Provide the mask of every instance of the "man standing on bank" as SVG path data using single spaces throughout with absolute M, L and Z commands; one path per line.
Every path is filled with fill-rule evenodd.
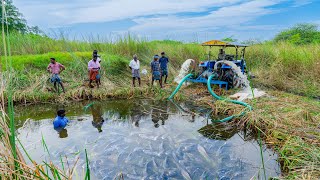
M 90 79 L 89 83 L 89 87 L 91 88 L 95 87 L 92 84 L 93 81 L 95 81 L 97 85 L 97 88 L 99 88 L 99 82 L 100 76 L 99 72 L 100 68 L 100 64 L 98 60 L 97 61 L 98 56 L 97 55 L 93 55 L 93 59 L 89 61 L 88 65 L 89 75 L 89 79 Z
M 50 58 L 50 63 L 47 68 L 47 71 L 51 73 L 52 74 L 51 77 L 50 81 L 54 84 L 54 89 L 55 87 L 56 92 L 58 92 L 59 86 L 59 85 L 61 86 L 64 93 L 65 93 L 65 90 L 63 84 L 59 75 L 64 69 L 65 71 L 65 67 L 61 64 L 57 62 L 56 62 L 55 58 Z
M 130 70 L 131 68 L 132 74 L 132 84 L 134 88 L 135 86 L 135 79 L 137 78 L 139 83 L 139 87 L 141 86 L 140 71 L 140 61 L 138 59 L 136 53 L 134 56 L 133 54 L 133 59 L 131 61 L 129 65 Z
M 165 52 L 162 52 L 161 54 L 161 58 L 159 60 L 160 65 L 161 77 L 162 77 L 161 80 L 162 82 L 162 79 L 165 75 L 165 78 L 164 83 L 167 84 L 168 71 L 168 67 L 169 59 L 165 56 Z
M 163 87 L 162 84 L 161 75 L 160 68 L 159 57 L 160 56 L 156 55 L 155 54 L 154 59 L 151 63 L 150 66 L 151 64 L 151 68 L 152 78 L 151 87 L 153 86 L 153 82 L 155 81 L 159 81 L 160 86 L 161 88 Z

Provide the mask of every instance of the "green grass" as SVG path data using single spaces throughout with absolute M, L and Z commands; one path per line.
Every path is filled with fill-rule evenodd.
M 125 79 L 129 78 L 130 74 L 127 66 L 133 54 L 137 54 L 145 68 L 149 70 L 149 64 L 153 55 L 165 51 L 170 58 L 171 74 L 175 74 L 185 60 L 190 58 L 194 59 L 198 62 L 204 59 L 208 49 L 201 46 L 195 43 L 184 43 L 166 40 L 164 41 L 147 41 L 128 34 L 117 38 L 115 42 L 94 38 L 88 38 L 88 42 L 80 41 L 70 41 L 63 38 L 63 35 L 57 35 L 61 40 L 56 40 L 35 35 L 30 35 L 10 34 L 12 61 L 12 66 L 15 71 L 15 81 L 14 88 L 19 89 L 19 84 L 23 87 L 28 87 L 34 80 L 39 78 L 41 75 L 46 74 L 45 69 L 49 62 L 49 57 L 55 57 L 61 63 L 67 66 L 67 71 L 63 73 L 68 77 L 79 77 L 82 81 L 86 76 L 86 66 L 91 57 L 91 53 L 93 49 L 97 49 L 102 56 L 103 62 L 104 72 L 109 79 L 114 83 L 118 84 L 119 74 L 127 74 Z M 254 85 L 261 86 L 313 97 L 319 96 L 320 92 L 319 85 L 320 87 L 320 45 L 315 44 L 299 46 L 284 42 L 275 43 L 271 42 L 267 42 L 246 48 L 246 59 L 249 70 L 257 76 L 253 81 Z M 64 78 L 67 82 L 72 81 L 74 88 L 83 83 L 70 78 Z M 215 58 L 219 48 L 211 48 L 212 54 Z M 5 58 L 1 58 L 4 71 L 6 69 Z M 228 48 L 226 53 L 235 53 L 234 48 Z M 1 50 L 4 47 L 0 46 Z

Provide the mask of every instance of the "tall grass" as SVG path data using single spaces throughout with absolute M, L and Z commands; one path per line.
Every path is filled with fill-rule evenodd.
M 261 85 L 275 89 L 309 96 L 318 97 L 320 96 L 320 45 L 316 44 L 299 46 L 288 43 L 282 42 L 280 43 L 266 43 L 248 48 L 247 59 L 247 63 L 249 67 L 257 77 L 253 82 Z

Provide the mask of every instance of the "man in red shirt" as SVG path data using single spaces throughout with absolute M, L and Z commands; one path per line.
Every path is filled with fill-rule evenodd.
M 50 58 L 51 63 L 48 65 L 47 70 L 49 72 L 52 74 L 50 79 L 51 83 L 54 83 L 54 87 L 56 91 L 57 92 L 58 92 L 58 88 L 57 83 L 61 85 L 63 91 L 65 94 L 65 90 L 62 81 L 61 83 L 61 79 L 59 75 L 64 69 L 65 71 L 65 67 L 61 64 L 57 62 L 56 62 L 55 58 Z

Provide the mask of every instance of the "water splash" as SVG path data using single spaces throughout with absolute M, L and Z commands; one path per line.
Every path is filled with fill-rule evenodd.
M 251 88 L 250 83 L 246 74 L 243 74 L 239 66 L 238 66 L 234 63 L 232 61 L 228 61 L 224 60 L 216 63 L 214 69 L 217 69 L 218 64 L 224 63 L 231 67 L 233 71 L 236 75 L 235 74 L 235 79 L 236 83 L 235 84 L 235 88 L 241 88 L 242 90 L 233 95 L 229 96 L 232 98 L 234 98 L 240 101 L 243 101 L 247 99 L 251 99 L 260 97 L 266 95 L 266 92 L 260 90 L 255 88 L 253 89 Z
M 182 65 L 178 76 L 176 77 L 175 77 L 174 81 L 179 84 L 184 77 L 189 73 L 190 67 L 193 64 L 191 63 L 195 63 L 196 62 L 192 59 L 187 59 Z

